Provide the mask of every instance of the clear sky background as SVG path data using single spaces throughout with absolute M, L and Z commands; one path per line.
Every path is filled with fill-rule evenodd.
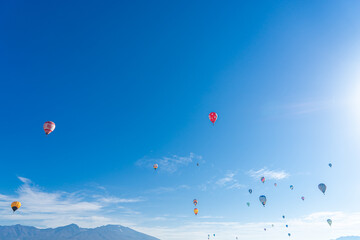
M 70 1 L 14 1 L 0 2 L 0 221 L 1 225 L 22 224 L 40 227 L 54 227 L 72 223 L 85 227 L 93 227 L 108 224 L 121 224 L 166 240 L 192 240 L 207 239 L 208 234 L 217 234 L 210 239 L 228 240 L 235 239 L 288 239 L 287 232 L 292 233 L 292 239 L 326 240 L 349 235 L 360 235 L 359 177 L 360 161 L 360 2 L 355 0 L 343 1 Z M 44 121 L 55 121 L 56 130 L 46 138 L 42 128 Z M 9 203 L 19 199 L 24 206 L 13 215 Z M 220 115 L 214 127 L 210 122 L 208 114 L 214 110 Z M 328 190 L 325 196 L 316 188 L 320 182 L 327 183 Z M 199 216 L 193 216 L 193 198 L 198 198 Z M 268 199 L 267 207 L 263 208 L 257 198 L 264 193 Z M 157 173 L 152 168 L 153 162 L 160 164 Z M 334 221 L 331 229 L 326 222 L 329 217 Z M 264 185 L 259 181 L 263 174 L 267 180 Z

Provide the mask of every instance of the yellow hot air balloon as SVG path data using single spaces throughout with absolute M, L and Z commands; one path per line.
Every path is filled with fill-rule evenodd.
M 197 215 L 199 211 L 197 208 L 194 208 L 194 214 Z
M 12 210 L 13 208 L 13 212 L 14 212 L 20 208 L 21 207 L 21 203 L 17 201 L 13 202 L 11 205 Z

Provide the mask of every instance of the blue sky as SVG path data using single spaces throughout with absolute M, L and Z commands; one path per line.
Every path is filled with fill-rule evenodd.
M 360 2 L 356 1 L 224 1 L 65 1 L 59 2 L 37 1 L 10 1 L 0 3 L 0 110 L 0 157 L 2 164 L 0 171 L 0 224 L 7 225 L 19 223 L 41 227 L 52 227 L 73 223 L 88 227 L 110 224 L 122 224 L 166 240 L 190 239 L 207 239 L 208 233 L 216 233 L 216 239 L 284 239 L 288 236 L 281 216 L 285 213 L 293 239 L 331 239 L 346 235 L 360 235 L 360 208 L 357 203 L 360 193 L 357 185 L 360 153 L 360 73 L 358 66 L 360 62 Z M 54 120 L 57 129 L 47 137 L 43 136 L 42 123 Z M 18 199 L 24 204 L 17 215 L 12 214 L 8 203 Z M 208 114 L 214 110 L 220 116 L 214 127 L 208 119 Z M 328 185 L 327 195 L 323 196 L 316 187 L 321 181 Z M 262 193 L 268 197 L 267 207 L 263 208 L 257 199 Z M 199 216 L 193 216 L 193 198 L 198 198 Z M 332 218 L 334 223 L 331 230 L 326 223 L 326 218 Z M 268 180 L 264 185 L 259 181 L 260 175 L 265 175 Z M 152 165 L 159 162 L 159 169 L 155 174 Z M 247 188 L 253 188 L 253 195 L 248 195 Z M 291 183 L 296 187 L 292 192 L 288 187 Z M 265 231 L 272 223 L 275 227 Z M 326 165 L 333 162 L 333 169 Z

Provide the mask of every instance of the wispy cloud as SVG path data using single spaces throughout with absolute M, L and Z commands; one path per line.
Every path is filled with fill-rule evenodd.
M 159 187 L 151 189 L 146 192 L 151 193 L 157 193 L 155 194 L 167 193 L 177 191 L 179 190 L 190 189 L 190 186 L 186 185 L 178 185 L 180 186 L 170 187 Z
M 269 180 L 275 179 L 273 180 L 279 180 L 287 178 L 291 175 L 290 174 L 283 170 L 270 170 L 266 168 L 263 168 L 259 170 L 251 170 L 247 172 L 250 176 L 256 179 L 258 179 L 262 177 L 264 177 Z
M 58 191 L 56 192 L 48 192 L 33 184 L 31 180 L 23 177 L 17 177 L 23 183 L 16 192 L 16 195 L 10 196 L 0 194 L 0 224 L 18 223 L 34 225 L 40 227 L 53 227 L 72 223 L 76 223 L 82 226 L 90 227 L 108 224 L 120 223 L 119 219 L 112 218 L 110 213 L 113 211 L 114 205 L 119 204 L 135 203 L 144 200 L 141 198 L 120 198 L 112 196 L 99 196 L 87 194 L 83 192 L 73 192 L 71 193 Z M 22 205 L 17 214 L 13 214 L 8 204 L 15 200 L 21 201 Z M 125 213 L 132 210 L 126 207 L 120 207 L 118 210 Z
M 228 189 L 241 189 L 247 187 L 244 185 L 239 183 L 237 179 L 235 178 L 236 174 L 237 173 L 231 172 L 229 172 L 223 177 L 217 180 L 216 183 L 219 186 L 224 187 Z
M 193 153 L 190 153 L 189 156 L 180 156 L 176 155 L 166 156 L 159 158 L 149 158 L 145 157 L 137 161 L 136 164 L 138 166 L 152 168 L 153 164 L 157 163 L 159 167 L 158 170 L 161 171 L 166 171 L 171 173 L 175 172 L 181 167 L 189 165 L 190 163 L 202 161 L 202 156 L 197 155 Z

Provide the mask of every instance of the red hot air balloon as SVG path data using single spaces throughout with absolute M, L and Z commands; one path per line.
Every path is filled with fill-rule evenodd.
M 55 127 L 55 123 L 51 121 L 48 121 L 44 123 L 43 127 L 46 134 L 47 135 L 51 133 L 53 130 L 54 132 Z
M 218 117 L 217 113 L 213 112 L 212 111 L 209 115 L 209 118 L 210 120 L 213 124 L 213 126 L 216 121 Z

